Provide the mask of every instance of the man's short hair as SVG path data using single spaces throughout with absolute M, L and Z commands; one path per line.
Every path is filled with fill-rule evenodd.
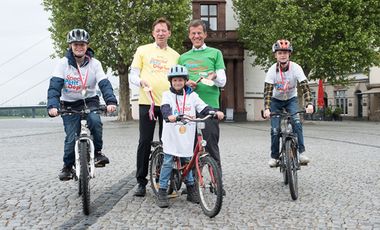
M 189 24 L 188 26 L 188 30 L 189 32 L 191 27 L 195 27 L 202 26 L 203 30 L 203 32 L 207 33 L 205 32 L 207 32 L 207 28 L 205 22 L 199 19 L 194 19 L 196 20 L 192 20 Z
M 171 31 L 171 24 L 166 18 L 162 17 L 161 17 L 156 20 L 154 22 L 152 26 L 152 31 L 154 31 L 154 27 L 158 24 L 160 23 L 164 23 L 166 24 L 169 31 Z

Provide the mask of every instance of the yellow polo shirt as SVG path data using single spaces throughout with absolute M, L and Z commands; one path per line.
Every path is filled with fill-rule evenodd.
M 167 76 L 169 71 L 171 67 L 177 64 L 177 61 L 180 55 L 176 51 L 169 47 L 162 49 L 159 48 L 156 43 L 152 43 L 138 47 L 131 65 L 132 68 L 136 68 L 140 69 L 140 78 L 146 80 L 151 87 L 155 105 L 160 106 L 163 92 L 168 90 L 170 86 Z M 151 105 L 150 101 L 142 87 L 140 87 L 139 92 L 139 99 L 138 103 L 145 105 Z

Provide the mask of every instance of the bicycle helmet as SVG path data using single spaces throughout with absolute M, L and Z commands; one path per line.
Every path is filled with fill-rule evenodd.
M 88 32 L 83 29 L 74 29 L 70 31 L 67 36 L 67 42 L 70 44 L 74 42 L 82 42 L 89 43 L 89 39 L 90 37 Z
M 175 77 L 182 77 L 186 80 L 185 81 L 189 80 L 189 76 L 188 73 L 187 68 L 181 65 L 176 65 L 172 67 L 171 67 L 168 74 L 168 82 L 169 80 L 171 83 L 171 79 Z
M 272 48 L 272 52 L 274 53 L 278 51 L 287 51 L 292 52 L 293 50 L 293 48 L 291 44 L 288 40 L 284 39 L 280 39 L 282 40 L 278 40 L 273 44 Z

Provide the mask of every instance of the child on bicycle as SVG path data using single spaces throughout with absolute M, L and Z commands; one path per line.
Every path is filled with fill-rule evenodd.
M 268 119 L 270 116 L 270 112 L 278 112 L 285 109 L 290 113 L 296 113 L 298 110 L 297 87 L 297 81 L 298 81 L 302 89 L 306 105 L 306 113 L 313 113 L 313 106 L 311 102 L 311 94 L 307 79 L 301 67 L 296 63 L 290 61 L 290 56 L 293 50 L 291 43 L 288 40 L 282 39 L 273 44 L 272 51 L 274 54 L 277 62 L 270 67 L 266 75 L 264 91 L 264 102 L 265 106 L 264 117 Z M 279 135 L 280 117 L 273 117 L 271 120 L 271 158 L 268 163 L 271 168 L 277 166 L 280 153 L 279 152 Z M 295 130 L 298 140 L 298 150 L 300 154 L 300 164 L 307 164 L 309 160 L 303 153 L 305 150 L 302 126 L 298 113 L 292 117 L 295 126 Z
M 162 208 L 168 207 L 169 203 L 167 194 L 168 184 L 172 170 L 173 160 L 173 156 L 190 159 L 193 154 L 196 127 L 193 123 L 181 124 L 175 124 L 178 115 L 184 115 L 184 114 L 195 117 L 197 112 L 203 115 L 208 115 L 213 109 L 203 102 L 199 97 L 197 93 L 193 92 L 191 88 L 185 85 L 189 78 L 189 76 L 186 67 L 180 65 L 176 65 L 171 68 L 168 75 L 168 79 L 170 83 L 170 90 L 163 93 L 162 99 L 161 110 L 165 121 L 163 127 L 162 137 L 164 157 L 163 164 L 161 168 L 159 183 L 160 185 L 157 201 L 157 205 Z M 194 203 L 199 203 L 199 197 L 195 187 L 194 178 L 192 172 L 189 172 L 185 180 L 185 183 L 188 191 L 187 200 Z M 219 120 L 224 118 L 223 112 L 216 111 L 216 115 Z

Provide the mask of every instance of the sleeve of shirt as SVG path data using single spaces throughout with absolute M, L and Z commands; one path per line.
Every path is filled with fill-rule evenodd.
M 222 53 L 219 49 L 217 52 L 215 66 L 215 70 L 223 69 L 224 71 L 225 67 L 225 66 Z
M 267 74 L 266 72 L 265 82 L 270 84 L 274 84 L 276 72 L 275 68 L 271 67 L 268 70 Z
M 136 68 L 137 67 L 132 67 L 129 74 L 129 84 L 132 85 L 139 87 L 140 87 L 140 69 Z
M 192 92 L 195 103 L 194 102 L 195 108 L 195 109 L 198 113 L 202 113 L 200 112 L 205 109 L 208 105 L 201 99 L 197 93 L 193 92 Z
M 62 60 L 61 58 L 55 67 L 55 69 L 53 71 L 52 76 L 64 79 L 65 74 L 64 71 L 65 67 L 66 69 L 67 63 L 67 58 L 62 58 Z
M 134 55 L 133 62 L 132 60 L 131 68 L 137 68 L 141 70 L 143 66 L 142 61 L 141 51 L 140 46 L 138 49 L 137 47 L 136 53 Z
M 108 79 L 102 67 L 102 64 L 97 60 L 92 60 L 96 63 L 94 63 L 96 67 L 96 81 L 99 82 L 105 79 Z
M 215 85 L 218 87 L 224 87 L 226 83 L 226 77 L 225 70 L 224 69 L 220 69 L 216 70 L 216 72 L 217 77 L 214 80 Z
M 300 82 L 307 80 L 307 79 L 302 68 L 302 67 L 297 64 L 294 64 L 295 70 L 294 69 L 297 79 L 297 81 Z

